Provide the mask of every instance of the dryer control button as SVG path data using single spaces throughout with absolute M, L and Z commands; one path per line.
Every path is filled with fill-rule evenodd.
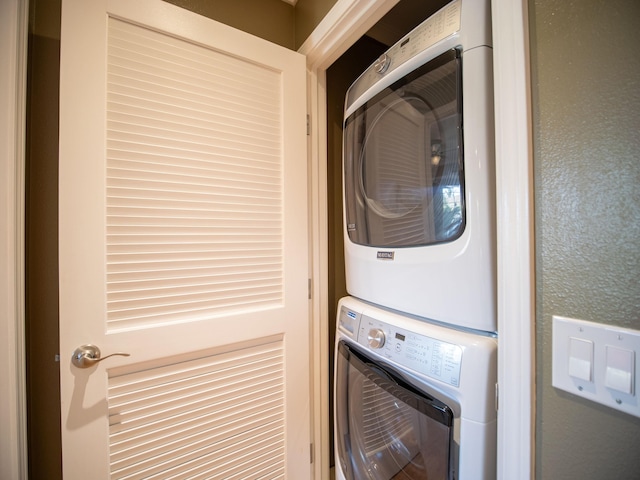
M 376 328 L 372 328 L 369 332 L 367 337 L 368 343 L 370 347 L 375 349 L 383 347 L 385 340 L 385 335 L 382 329 Z

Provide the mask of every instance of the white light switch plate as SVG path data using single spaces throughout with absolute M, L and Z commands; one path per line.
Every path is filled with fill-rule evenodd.
M 640 403 L 638 395 L 640 379 L 640 373 L 638 367 L 638 357 L 640 353 L 640 331 L 622 328 L 558 316 L 553 316 L 553 354 L 552 385 L 557 388 L 638 417 L 640 417 Z M 585 354 L 584 346 L 591 342 L 593 349 L 591 357 Z M 591 358 L 591 376 L 585 374 L 589 358 Z M 611 388 L 611 384 L 621 389 Z

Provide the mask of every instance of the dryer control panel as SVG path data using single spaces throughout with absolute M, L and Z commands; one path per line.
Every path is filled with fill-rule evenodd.
M 338 323 L 340 330 L 368 350 L 376 353 L 401 366 L 456 387 L 460 387 L 460 378 L 463 350 L 461 346 L 413 332 L 368 316 L 342 306 Z
M 412 30 L 375 61 L 354 83 L 350 88 L 347 94 L 346 108 L 349 108 L 355 99 L 359 98 L 362 93 L 378 82 L 381 77 L 390 73 L 421 52 L 460 30 L 461 22 L 461 0 L 454 0 Z

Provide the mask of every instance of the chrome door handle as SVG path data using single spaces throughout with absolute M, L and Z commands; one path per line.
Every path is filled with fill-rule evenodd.
M 96 345 L 87 344 L 79 347 L 73 352 L 72 359 L 72 364 L 79 368 L 88 368 L 96 364 L 101 361 L 113 356 L 130 356 L 130 354 L 121 352 L 114 353 L 101 358 L 101 354 L 100 350 Z

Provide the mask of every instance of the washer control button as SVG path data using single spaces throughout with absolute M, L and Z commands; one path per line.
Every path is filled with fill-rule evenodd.
M 385 335 L 383 330 L 379 328 L 372 328 L 369 332 L 367 337 L 368 343 L 371 348 L 377 349 L 383 347 L 385 340 Z

